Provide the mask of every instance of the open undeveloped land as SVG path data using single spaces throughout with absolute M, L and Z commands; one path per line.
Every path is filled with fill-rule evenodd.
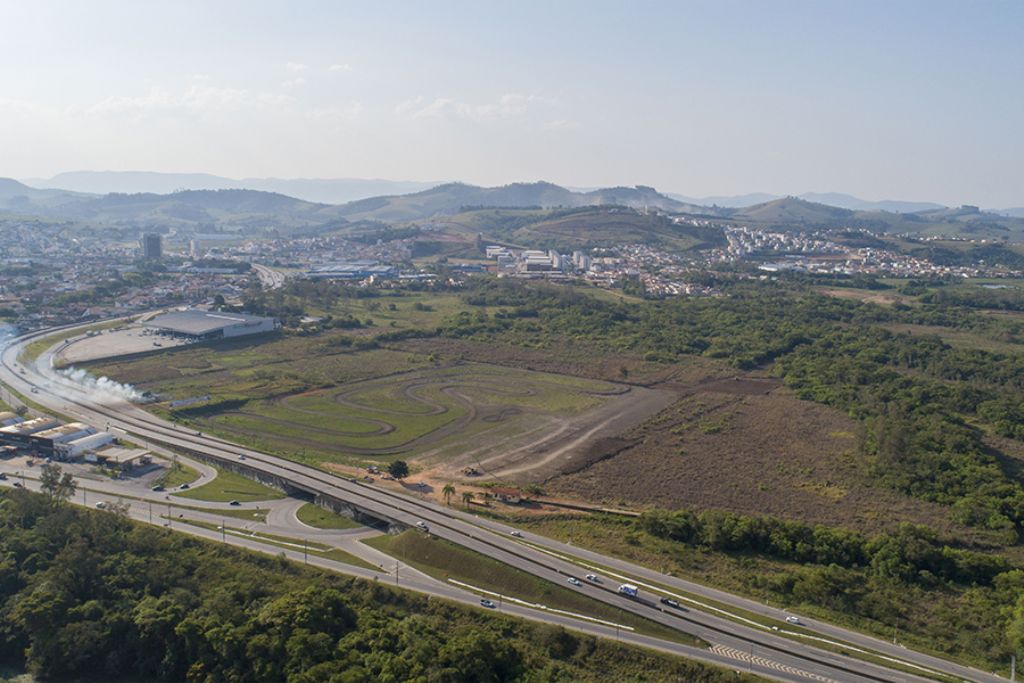
M 309 462 L 359 464 L 405 459 L 440 476 L 457 479 L 467 467 L 493 479 L 543 480 L 557 473 L 589 439 L 611 434 L 639 423 L 672 402 L 672 393 L 620 383 L 391 349 L 355 351 L 331 343 L 330 337 L 227 344 L 222 346 L 186 349 L 157 356 L 93 366 L 92 370 L 159 395 L 155 410 L 203 429 L 262 449 Z
M 840 412 L 795 398 L 778 380 L 762 374 L 741 374 L 710 359 L 695 358 L 670 366 L 628 356 L 598 355 L 583 347 L 532 349 L 450 339 L 419 339 L 391 344 L 389 348 L 356 351 L 338 342 L 341 332 L 315 337 L 227 343 L 212 347 L 184 349 L 144 358 L 92 367 L 93 371 L 159 394 L 162 400 L 152 409 L 202 429 L 273 453 L 322 466 L 384 464 L 400 457 L 437 489 L 446 481 L 469 485 L 492 482 L 542 486 L 547 497 L 639 509 L 647 507 L 722 509 L 877 530 L 901 521 L 927 523 L 939 529 L 952 526 L 947 509 L 905 496 L 873 482 L 859 453 L 860 426 Z M 172 408 L 170 400 L 204 398 L 185 407 Z

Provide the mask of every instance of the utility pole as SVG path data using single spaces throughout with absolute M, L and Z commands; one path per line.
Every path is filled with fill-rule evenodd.
M 224 519 L 222 519 L 221 532 L 222 530 L 222 543 L 226 543 L 226 523 Z
M 397 559 L 395 565 L 395 581 L 397 587 L 399 584 L 399 569 L 400 563 Z
M 172 517 L 171 504 L 172 503 L 168 502 L 168 510 L 167 514 L 168 518 L 168 528 L 172 528 Z
M 303 549 L 304 547 L 304 564 L 308 564 L 308 540 L 309 539 L 305 538 L 303 540 L 304 544 Z
M 1016 680 L 1016 660 L 1015 655 L 1011 655 L 1011 683 L 1014 683 Z
M 149 507 L 149 522 L 152 526 L 153 520 L 153 516 L 152 501 L 148 501 Z

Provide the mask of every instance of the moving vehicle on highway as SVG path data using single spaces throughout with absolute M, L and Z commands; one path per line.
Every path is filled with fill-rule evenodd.
M 481 599 L 480 602 L 481 606 L 490 609 L 494 609 L 497 607 L 495 603 L 488 599 Z
M 637 586 L 632 584 L 623 584 L 618 587 L 618 593 L 627 597 L 634 598 L 638 597 L 639 590 Z

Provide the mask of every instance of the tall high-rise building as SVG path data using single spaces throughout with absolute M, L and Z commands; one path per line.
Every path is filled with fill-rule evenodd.
M 148 260 L 157 261 L 161 259 L 162 255 L 162 238 L 160 234 L 152 233 L 147 233 L 142 236 L 141 243 L 143 259 Z

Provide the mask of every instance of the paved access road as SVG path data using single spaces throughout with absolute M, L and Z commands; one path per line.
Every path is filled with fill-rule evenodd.
M 142 439 L 185 450 L 211 460 L 239 464 L 240 457 L 245 455 L 245 465 L 259 476 L 285 481 L 300 489 L 350 503 L 371 514 L 409 527 L 424 520 L 433 534 L 564 586 L 566 577 L 586 573 L 582 566 L 557 555 L 568 554 L 583 557 L 582 551 L 532 535 L 528 540 L 541 548 L 517 542 L 509 536 L 511 528 L 473 518 L 452 509 L 376 488 L 177 427 L 127 403 L 105 403 L 49 371 L 46 353 L 30 368 L 17 368 L 16 359 L 19 347 L 31 337 L 11 345 L 1 354 L 0 378 L 23 393 L 36 386 L 33 401 L 97 425 L 106 421 Z M 885 645 L 893 650 L 893 658 L 923 667 L 921 677 L 857 660 L 694 609 L 687 612 L 662 607 L 656 600 L 631 600 L 615 593 L 616 580 L 597 585 L 586 583 L 574 589 L 597 599 L 713 643 L 712 655 L 732 661 L 733 665 L 768 673 L 780 680 L 905 681 L 929 680 L 932 670 L 966 680 L 999 681 L 1003 679 L 870 639 L 872 649 L 886 652 Z M 671 586 L 672 579 L 612 558 L 589 553 L 584 559 L 622 572 L 624 576 L 648 578 Z M 746 608 L 741 599 L 716 591 L 713 598 Z M 678 649 L 676 645 L 662 641 L 656 646 L 694 657 L 694 653 Z M 845 641 L 865 637 L 836 629 Z M 698 592 L 690 583 L 687 592 Z

